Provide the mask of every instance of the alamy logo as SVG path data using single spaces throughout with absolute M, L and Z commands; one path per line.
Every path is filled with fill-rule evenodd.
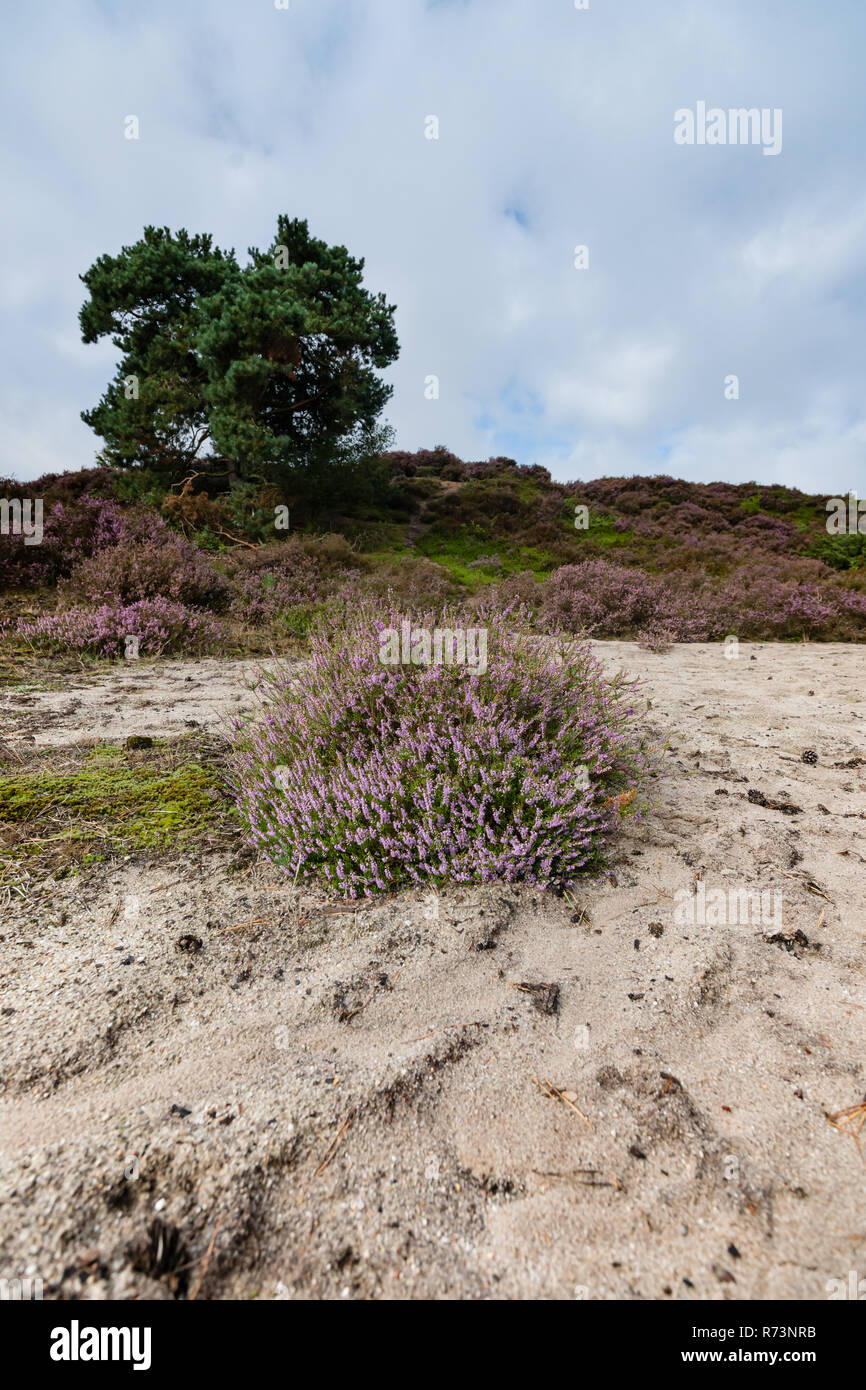
M 847 1282 L 843 1279 L 831 1279 L 827 1281 L 825 1287 L 831 1301 L 866 1301 L 866 1278 L 858 1280 L 858 1272 L 854 1270 L 849 1270 Z
M 701 100 L 696 103 L 696 109 L 680 108 L 674 114 L 674 142 L 680 145 L 763 145 L 763 155 L 777 156 L 782 151 L 782 109 L 732 108 L 727 110 L 713 107 L 708 109 L 706 101 Z
M 20 499 L 0 499 L 0 535 L 23 535 L 25 545 L 40 545 L 43 538 L 43 501 L 40 497 L 33 502 L 29 499 L 24 499 L 23 504 Z
M 780 929 L 782 925 L 782 892 L 777 890 L 751 890 L 746 888 L 716 889 L 707 890 L 703 880 L 699 880 L 694 888 L 680 888 L 675 893 L 674 923 L 681 925 L 758 925 Z
M 836 497 L 828 499 L 826 503 L 827 519 L 825 524 L 827 532 L 832 535 L 847 534 L 857 534 L 866 535 L 866 500 L 858 500 L 856 492 L 850 491 L 846 498 Z
M 395 628 L 385 628 L 379 633 L 380 647 L 379 660 L 384 665 L 412 664 L 417 665 L 465 665 L 475 674 L 483 675 L 487 668 L 487 629 L 436 629 L 432 632 L 423 628 L 412 628 L 408 620 L 403 620 L 400 632 Z
M 26 1278 L 0 1278 L 0 1301 L 41 1301 L 43 1297 L 43 1282 L 41 1278 L 24 1277 Z
M 151 1329 L 135 1327 L 80 1327 L 78 1320 L 72 1320 L 70 1327 L 55 1327 L 51 1333 L 50 1358 L 55 1361 L 132 1361 L 134 1370 L 149 1370 L 151 1363 Z

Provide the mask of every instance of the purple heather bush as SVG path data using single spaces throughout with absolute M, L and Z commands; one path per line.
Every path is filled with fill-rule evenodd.
M 158 514 L 139 506 L 122 510 L 115 501 L 82 496 L 70 503 L 55 503 L 45 530 L 45 544 L 31 549 L 39 553 L 46 547 L 47 577 L 59 578 L 57 609 L 36 619 L 22 618 L 6 632 L 49 650 L 80 652 L 113 659 L 124 655 L 126 637 L 137 637 L 139 655 L 198 653 L 212 648 L 222 630 L 210 613 L 198 610 L 224 606 L 231 594 L 227 580 L 216 571 L 208 556 L 169 528 Z
M 120 505 L 112 499 L 84 494 L 75 499 L 44 504 L 42 543 L 38 545 L 25 545 L 23 536 L 10 535 L 0 538 L 0 588 L 32 588 L 54 583 L 70 574 L 77 564 L 98 551 L 116 545 L 126 530 L 126 516 Z M 38 481 L 32 485 L 32 499 L 40 496 Z
M 487 587 L 471 597 L 468 603 L 477 620 L 482 620 L 491 615 L 509 616 L 519 612 L 525 625 L 532 627 L 545 587 L 538 583 L 533 572 L 523 571 L 508 576 L 498 583 Z
M 68 608 L 33 619 L 18 619 L 16 635 L 38 647 L 65 652 L 74 651 L 105 658 L 124 657 L 126 637 L 137 636 L 139 656 L 150 656 L 181 652 L 198 653 L 210 650 L 221 634 L 219 624 L 210 614 L 199 612 L 163 597 L 154 597 L 126 605 L 119 602 L 108 602 L 93 608 Z
M 243 571 L 235 578 L 231 609 L 234 616 L 254 626 L 258 626 L 272 621 L 289 610 L 313 602 L 316 595 L 316 584 L 302 585 L 294 576 L 276 568 Z
M 675 640 L 675 634 L 668 628 L 654 622 L 637 634 L 638 645 L 642 648 L 658 654 L 665 654 L 670 651 Z
M 621 680 L 607 680 L 584 644 L 528 641 L 504 622 L 492 617 L 487 626 L 487 667 L 483 674 L 464 665 L 382 665 L 380 632 L 400 626 L 405 614 L 367 599 L 339 624 L 323 625 L 313 633 L 309 664 L 273 678 L 269 701 L 252 727 L 233 720 L 230 778 L 250 842 L 293 879 L 317 879 L 349 899 L 387 892 L 408 884 L 502 880 L 561 886 L 604 865 L 606 848 L 625 804 L 637 805 L 636 794 L 652 763 L 635 706 L 635 689 Z M 429 629 L 463 626 L 460 615 L 447 609 L 412 620 Z
M 232 593 L 230 614 L 237 619 L 257 626 L 271 622 L 291 609 L 315 602 L 322 590 L 320 567 L 306 552 L 298 539 L 294 538 L 235 553 L 228 563 Z
M 425 557 L 399 557 L 382 566 L 371 575 L 359 577 L 351 587 L 358 593 L 386 602 L 390 596 L 407 612 L 421 614 L 448 604 L 452 604 L 459 598 L 459 589 L 446 569 Z
M 214 567 L 208 555 L 171 529 L 157 513 L 130 511 L 124 516 L 122 533 L 114 544 L 100 548 L 76 565 L 69 577 L 60 585 L 61 601 L 97 607 L 111 603 L 130 604 L 159 597 L 185 607 L 218 608 L 225 606 L 230 596 L 229 583 Z
M 640 570 L 626 568 L 602 559 L 559 567 L 546 583 L 541 608 L 541 619 L 549 627 L 575 632 L 587 631 L 602 635 L 619 635 L 641 627 L 656 614 L 657 602 L 656 589 L 650 577 Z
M 702 566 L 683 565 L 656 576 L 604 560 L 593 560 L 557 569 L 543 586 L 537 620 L 545 629 L 557 628 L 601 638 L 630 637 L 660 629 L 672 640 L 686 642 L 719 640 L 729 633 L 757 640 L 812 638 L 816 640 L 862 640 L 866 634 L 866 592 L 856 579 L 846 582 L 828 574 L 821 562 L 798 556 L 765 556 L 748 549 L 738 566 L 723 578 L 711 576 Z

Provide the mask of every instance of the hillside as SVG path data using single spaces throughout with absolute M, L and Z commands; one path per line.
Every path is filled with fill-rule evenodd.
M 388 592 L 413 612 L 451 602 L 473 617 L 508 608 L 531 628 L 640 639 L 660 649 L 674 641 L 745 639 L 861 641 L 866 635 L 866 534 L 828 534 L 827 498 L 779 486 L 686 483 L 663 475 L 557 484 L 545 469 L 500 458 L 468 463 L 441 449 L 383 455 L 364 487 L 344 488 L 346 501 L 305 499 L 262 480 L 230 484 L 218 460 L 169 490 L 142 471 L 93 470 L 44 477 L 30 484 L 0 482 L 8 501 L 43 499 L 43 534 L 39 545 L 8 533 L 0 546 L 0 587 L 5 593 L 2 651 L 7 662 L 40 652 L 117 657 L 132 633 L 142 654 L 239 654 L 293 649 L 319 614 L 366 593 L 384 599 Z

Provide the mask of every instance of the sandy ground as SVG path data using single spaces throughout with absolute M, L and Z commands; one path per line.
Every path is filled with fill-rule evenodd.
M 209 660 L 150 663 L 143 661 L 130 662 L 95 680 L 85 672 L 68 678 L 61 689 L 0 690 L 0 710 L 3 720 L 3 738 L 14 747 L 63 747 L 83 741 L 109 743 L 122 740 L 131 733 L 153 737 L 177 737 L 197 727 L 219 726 L 225 717 L 255 711 L 260 673 L 273 667 L 273 661 Z
M 653 729 L 670 733 L 666 775 L 649 819 L 622 832 L 611 882 L 585 888 L 577 903 L 524 889 L 492 887 L 402 897 L 354 910 L 278 883 L 274 872 L 210 857 L 113 866 L 77 880 L 43 883 L 2 903 L 0 1276 L 43 1278 L 46 1297 L 707 1299 L 826 1298 L 828 1280 L 866 1275 L 866 1144 L 826 1120 L 866 1093 L 866 765 L 839 766 L 866 757 L 866 648 L 741 644 L 738 660 L 725 660 L 721 646 L 684 646 L 658 656 L 626 643 L 598 643 L 604 663 L 647 677 Z M 210 661 L 145 666 L 57 691 L 0 692 L 6 742 L 19 749 L 185 731 L 253 706 L 250 664 Z M 727 911 L 726 920 L 688 921 L 680 905 L 719 889 L 779 891 L 782 917 Z

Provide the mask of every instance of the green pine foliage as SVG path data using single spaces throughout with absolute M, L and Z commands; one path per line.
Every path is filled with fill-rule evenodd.
M 364 262 L 311 236 L 306 221 L 279 217 L 274 242 L 265 252 L 251 247 L 247 266 L 213 245 L 212 238 L 148 226 L 141 240 L 114 256 L 101 256 L 82 277 L 89 295 L 79 317 L 85 343 L 109 337 L 123 356 L 98 405 L 81 416 L 104 440 L 103 458 L 114 467 L 144 469 L 170 483 L 181 479 L 203 460 L 215 457 L 227 461 L 231 476 L 288 482 L 296 475 L 318 480 L 332 461 L 337 473 L 362 474 L 388 442 L 376 422 L 392 390 L 377 375 L 398 357 L 393 305 L 362 286 Z

